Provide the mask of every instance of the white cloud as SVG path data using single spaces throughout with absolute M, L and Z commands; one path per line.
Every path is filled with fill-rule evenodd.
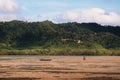
M 26 21 L 34 22 L 35 21 L 41 21 L 41 15 L 32 15 L 28 16 L 25 16 L 23 20 Z
M 0 14 L 0 21 L 7 21 L 16 20 L 17 18 L 18 17 L 14 14 Z
M 6 12 L 12 12 L 16 10 L 19 6 L 15 1 L 16 0 L 0 0 L 0 11 L 6 11 L 4 12 L 8 11 Z
M 36 21 L 34 22 L 38 21 L 42 21 L 47 20 L 54 21 L 55 23 L 54 18 L 60 14 L 60 12 L 48 12 L 50 13 L 40 14 L 36 14 L 28 16 L 25 16 L 24 18 L 25 22 L 26 20 L 29 21 L 33 22 Z
M 16 2 L 15 0 L 0 0 L 0 21 L 9 21 L 18 19 L 15 13 L 16 13 L 16 9 L 20 8 L 19 7 L 19 6 Z
M 73 10 L 67 11 L 63 13 L 62 13 L 57 17 L 55 21 L 60 22 L 81 22 L 79 23 L 84 22 L 94 22 L 105 25 L 120 25 L 120 15 L 116 13 L 112 12 L 108 12 L 103 9 L 99 8 L 93 8 L 91 9 L 76 10 Z

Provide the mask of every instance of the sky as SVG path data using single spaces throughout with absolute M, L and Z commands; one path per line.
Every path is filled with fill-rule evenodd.
M 55 23 L 60 23 L 73 22 L 86 23 L 91 22 L 95 22 L 104 25 L 120 25 L 120 0 L 0 0 L 0 21 L 4 21 L 19 20 L 34 22 L 39 21 L 49 20 L 54 22 Z

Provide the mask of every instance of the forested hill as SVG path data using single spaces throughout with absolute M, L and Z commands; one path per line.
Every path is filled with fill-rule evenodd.
M 35 46 L 41 46 L 46 48 L 51 46 L 56 45 L 56 46 L 60 44 L 61 45 L 66 45 L 71 44 L 68 46 L 77 46 L 75 47 L 83 46 L 92 47 L 93 45 L 93 44 L 101 46 L 107 49 L 120 49 L 120 26 L 103 26 L 99 24 L 95 23 L 78 23 L 74 22 L 70 23 L 65 23 L 57 24 L 50 22 L 52 21 L 34 22 L 27 22 L 19 21 L 13 20 L 15 21 L 5 22 L 0 22 L 0 48 L 17 48 Z

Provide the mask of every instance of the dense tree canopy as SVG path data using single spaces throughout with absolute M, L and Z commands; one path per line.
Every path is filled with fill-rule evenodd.
M 15 21 L 7 22 L 0 22 L 0 43 L 3 43 L 9 46 L 10 47 L 18 48 L 19 47 L 25 47 L 38 45 L 40 46 L 47 45 L 45 44 L 53 45 L 57 43 L 63 43 L 62 41 L 63 39 L 66 40 L 66 43 L 69 44 L 68 42 L 72 42 L 78 40 L 79 40 L 83 43 L 81 44 L 88 43 L 86 44 L 92 43 L 96 43 L 101 45 L 106 48 L 120 48 L 120 27 L 118 26 L 103 26 L 99 24 L 95 23 L 75 23 L 77 22 L 67 23 L 55 24 L 50 21 L 36 22 L 27 22 L 19 21 L 13 20 Z

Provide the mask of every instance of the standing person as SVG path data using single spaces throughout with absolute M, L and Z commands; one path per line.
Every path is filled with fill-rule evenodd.
M 86 58 L 87 57 L 83 56 L 83 60 L 86 60 Z

